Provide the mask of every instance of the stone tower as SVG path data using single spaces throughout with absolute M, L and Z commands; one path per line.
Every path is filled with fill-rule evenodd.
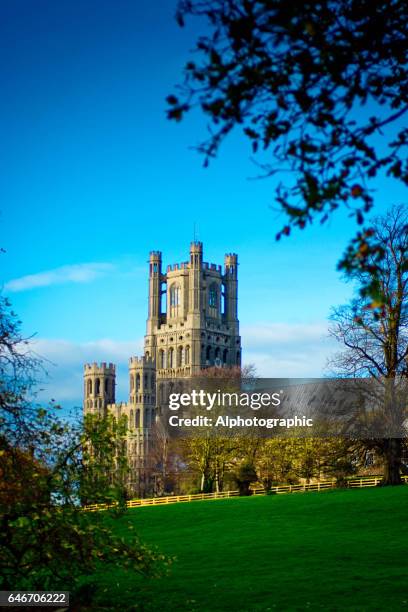
M 97 363 L 84 365 L 84 412 L 98 414 L 101 416 L 106 416 L 107 406 L 115 403 L 115 365 L 111 363 L 107 364 L 102 362 L 99 366 Z
M 241 364 L 241 344 L 237 314 L 238 268 L 238 258 L 236 254 L 225 254 L 224 271 L 220 265 L 203 262 L 203 244 L 195 241 L 190 244 L 189 260 L 181 263 L 167 266 L 166 275 L 161 272 L 161 253 L 157 251 L 151 252 L 149 262 L 149 311 L 145 341 L 145 355 L 153 357 L 156 363 L 157 379 L 192 376 L 203 368 L 210 366 L 232 366 Z

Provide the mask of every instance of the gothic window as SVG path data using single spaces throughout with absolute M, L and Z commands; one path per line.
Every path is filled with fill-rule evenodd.
M 107 377 L 105 380 L 105 393 L 108 393 L 109 387 L 109 380 Z
M 135 424 L 136 428 L 139 428 L 140 426 L 140 411 L 138 408 L 135 412 Z
M 223 354 L 223 363 L 226 364 L 227 364 L 228 358 L 228 350 L 226 349 L 224 349 Z
M 179 284 L 173 284 L 170 288 L 169 294 L 170 308 L 170 317 L 179 317 L 179 307 L 181 303 L 181 290 Z
M 134 379 L 133 374 L 130 374 L 130 390 L 133 391 L 134 389 Z
M 168 366 L 169 368 L 173 368 L 174 366 L 174 349 L 172 348 L 170 348 L 168 352 Z
M 177 366 L 180 367 L 184 365 L 184 348 L 181 346 L 178 347 L 177 360 Z
M 100 379 L 98 378 L 96 378 L 95 383 L 95 395 L 99 395 L 100 393 Z
M 189 365 L 190 359 L 190 347 L 188 346 L 186 346 L 185 351 L 185 365 Z
M 130 414 L 129 423 L 130 428 L 133 429 L 134 421 L 134 415 L 133 410 L 130 410 Z
M 146 373 L 144 376 L 144 390 L 146 391 L 148 388 L 148 377 Z
M 88 394 L 92 394 L 92 380 L 88 380 Z
M 136 375 L 136 392 L 140 390 L 140 375 L 138 372 Z
M 178 306 L 180 301 L 180 289 L 179 285 L 173 284 L 170 289 L 170 306 L 173 307 Z
M 210 308 L 214 308 L 217 309 L 218 307 L 218 289 L 217 285 L 214 283 L 210 286 L 209 293 L 209 304 Z
M 220 358 L 220 349 L 218 346 L 215 351 L 215 361 L 219 360 Z
M 161 349 L 159 353 L 159 367 L 162 369 L 166 367 L 165 360 L 165 354 L 164 350 Z

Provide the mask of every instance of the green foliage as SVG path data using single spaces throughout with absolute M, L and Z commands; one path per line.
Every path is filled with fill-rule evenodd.
M 123 490 L 127 469 L 124 445 L 125 424 L 119 420 L 88 417 L 84 424 L 68 422 L 58 417 L 56 406 L 45 408 L 33 403 L 34 384 L 40 363 L 30 353 L 20 333 L 19 323 L 11 312 L 7 301 L 0 302 L 0 329 L 4 332 L 0 339 L 0 587 L 5 590 L 69 590 L 75 600 L 86 583 L 86 576 L 102 566 L 108 571 L 115 569 L 126 570 L 132 575 L 153 576 L 165 568 L 168 562 L 164 557 L 141 544 L 131 524 L 125 537 L 117 535 L 107 519 L 108 514 L 114 519 L 124 514 Z M 92 513 L 84 511 L 80 503 L 86 500 L 111 502 L 115 507 L 108 513 Z M 95 589 L 91 584 L 87 594 L 93 593 Z
M 210 139 L 199 147 L 208 159 L 216 154 L 223 139 L 235 127 L 241 128 L 251 144 L 253 152 L 271 149 L 273 161 L 263 167 L 271 175 L 279 168 L 289 170 L 294 178 L 294 183 L 278 186 L 277 200 L 288 215 L 290 224 L 302 228 L 317 215 L 324 221 L 332 211 L 346 202 L 360 223 L 374 202 L 365 181 L 384 170 L 395 179 L 408 183 L 408 165 L 403 151 L 407 144 L 408 131 L 405 127 L 388 137 L 388 151 L 376 150 L 371 137 L 403 116 L 408 109 L 406 57 L 407 11 L 403 1 L 353 1 L 296 2 L 257 0 L 236 0 L 232 2 L 181 0 L 178 10 L 179 23 L 183 25 L 186 15 L 206 19 L 208 34 L 199 37 L 196 44 L 197 61 L 189 61 L 185 67 L 185 83 L 179 87 L 180 96 L 171 95 L 167 98 L 169 118 L 179 120 L 191 108 L 198 105 L 214 126 Z M 374 112 L 356 113 L 355 109 L 370 102 Z M 382 120 L 374 113 L 380 107 Z
M 325 0 L 320 2 L 276 0 L 208 0 L 180 0 L 177 17 L 181 27 L 189 16 L 197 17 L 206 24 L 206 34 L 197 38 L 194 61 L 186 62 L 183 83 L 167 98 L 169 119 L 180 121 L 187 112 L 198 107 L 210 122 L 210 136 L 197 149 L 204 155 L 205 165 L 217 154 L 224 139 L 235 129 L 241 130 L 249 142 L 255 162 L 262 176 L 280 175 L 274 199 L 287 221 L 276 237 L 288 236 L 293 228 L 303 229 L 315 219 L 325 222 L 335 210 L 346 207 L 360 226 L 374 203 L 372 183 L 377 176 L 385 174 L 399 183 L 408 184 L 408 130 L 404 118 L 408 111 L 408 91 L 407 50 L 408 14 L 404 0 Z M 360 265 L 368 253 L 381 258 L 381 252 L 371 240 L 369 227 L 357 234 L 340 263 L 340 269 L 347 271 Z M 375 302 L 378 287 L 374 278 L 365 282 L 365 290 Z
M 82 437 L 82 463 L 83 471 L 81 482 L 80 496 L 83 503 L 107 503 L 120 501 L 125 502 L 127 496 L 126 487 L 128 468 L 126 449 L 127 420 L 125 415 L 117 419 L 108 414 L 101 419 L 98 415 L 88 414 L 84 418 Z

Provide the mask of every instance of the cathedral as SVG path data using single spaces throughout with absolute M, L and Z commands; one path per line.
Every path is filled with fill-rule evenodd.
M 84 412 L 102 415 L 111 414 L 117 418 L 126 414 L 128 426 L 126 446 L 130 471 L 130 489 L 141 491 L 140 485 L 152 445 L 152 428 L 159 417 L 166 393 L 166 386 L 176 379 L 192 378 L 205 368 L 214 367 L 241 366 L 241 343 L 237 310 L 238 295 L 237 278 L 238 259 L 236 254 L 225 254 L 224 266 L 203 262 L 203 244 L 195 240 L 190 246 L 189 260 L 178 264 L 168 265 L 165 274 L 162 269 L 162 254 L 158 251 L 151 251 L 149 259 L 149 269 L 148 314 L 143 356 L 129 358 L 129 398 L 127 402 L 115 402 L 115 365 L 111 363 L 89 364 L 84 365 Z

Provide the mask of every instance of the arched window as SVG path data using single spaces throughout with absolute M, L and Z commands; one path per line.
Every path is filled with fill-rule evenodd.
M 185 351 L 185 365 L 189 365 L 190 359 L 190 347 L 188 346 L 186 346 Z
M 134 423 L 134 413 L 132 409 L 130 410 L 129 425 L 131 429 L 133 429 Z
M 105 393 L 108 393 L 109 387 L 109 380 L 107 377 L 105 380 Z
M 88 394 L 92 394 L 92 381 L 90 378 L 88 381 Z
M 215 350 L 215 359 L 216 361 L 220 359 L 220 349 L 218 346 Z
M 175 284 L 173 284 L 170 288 L 170 306 L 173 307 L 178 306 L 180 302 L 180 289 L 179 285 Z
M 162 369 L 166 367 L 165 358 L 165 354 L 164 350 L 161 349 L 159 353 L 159 368 L 161 368 Z
M 209 291 L 209 304 L 210 308 L 213 308 L 218 309 L 218 288 L 216 283 L 214 283 L 210 286 Z
M 184 348 L 181 346 L 178 347 L 177 358 L 177 366 L 180 367 L 184 365 Z
M 207 346 L 206 353 L 206 362 L 208 365 L 211 361 L 211 357 L 212 353 L 211 348 L 210 346 Z
M 146 373 L 144 376 L 144 390 L 145 392 L 148 388 L 148 377 Z
M 140 411 L 138 408 L 135 412 L 135 424 L 136 428 L 139 428 L 140 426 Z
M 179 308 L 181 301 L 180 296 L 181 292 L 179 284 L 172 284 L 169 291 L 169 298 L 170 306 L 169 311 L 170 317 L 179 317 Z
M 100 380 L 101 379 L 97 378 L 95 380 L 95 395 L 99 395 L 100 393 Z
M 133 391 L 134 389 L 134 378 L 133 374 L 130 374 L 130 390 Z
M 174 366 L 174 349 L 171 347 L 168 352 L 168 366 L 169 368 L 173 368 Z
M 226 364 L 227 364 L 228 358 L 228 350 L 226 349 L 224 349 L 223 354 L 223 363 Z
M 136 391 L 137 393 L 140 389 L 140 375 L 138 372 L 136 375 Z

